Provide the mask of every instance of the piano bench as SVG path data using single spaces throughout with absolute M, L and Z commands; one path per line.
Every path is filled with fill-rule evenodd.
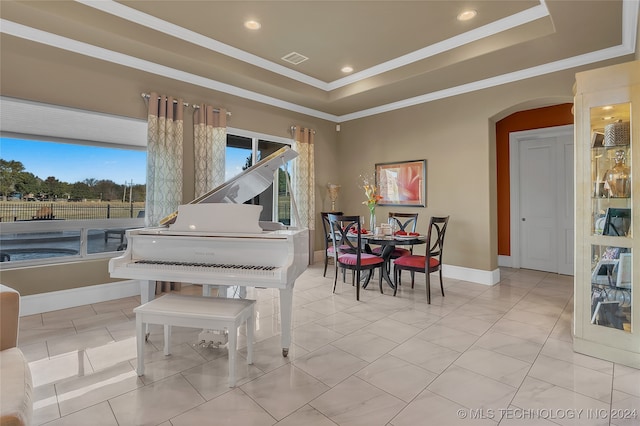
M 180 295 L 174 294 L 168 294 L 133 309 L 136 317 L 137 361 L 137 371 L 138 377 L 144 375 L 144 351 L 146 324 L 159 324 L 164 325 L 164 355 L 170 355 L 170 344 L 171 326 L 176 326 L 218 330 L 227 328 L 229 336 L 228 348 L 229 358 L 229 387 L 235 387 L 235 371 L 238 329 L 245 321 L 247 329 L 247 363 L 252 364 L 254 321 L 254 310 L 255 300 Z

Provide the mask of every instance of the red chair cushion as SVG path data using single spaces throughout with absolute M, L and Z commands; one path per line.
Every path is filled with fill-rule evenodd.
M 384 260 L 378 256 L 369 254 L 362 253 L 361 256 L 361 265 L 367 266 L 384 263 Z M 357 254 L 343 254 L 338 257 L 338 262 L 348 265 L 357 265 Z
M 425 269 L 426 256 L 416 255 L 410 255 L 408 256 L 403 256 L 399 258 L 394 261 L 394 265 L 404 266 L 412 268 L 421 269 Z M 430 258 L 430 268 L 436 268 L 439 264 L 438 259 L 434 258 Z
M 411 254 L 410 250 L 403 248 L 395 247 L 391 254 L 391 258 L 395 259 L 404 256 L 409 255 Z M 383 247 L 377 247 L 372 250 L 373 253 L 377 255 L 381 255 Z

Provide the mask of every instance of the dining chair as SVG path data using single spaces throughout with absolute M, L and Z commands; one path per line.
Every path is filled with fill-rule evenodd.
M 395 231 L 393 232 L 403 231 L 407 233 L 416 231 L 418 213 L 411 213 L 389 212 L 388 215 L 388 222 Z M 389 258 L 390 260 L 387 266 L 390 272 L 391 264 L 394 260 L 406 255 L 413 254 L 413 245 L 411 245 L 409 249 L 401 247 L 394 247 L 394 248 Z M 377 247 L 371 251 L 378 256 L 382 254 L 383 247 Z M 415 275 L 412 272 L 412 283 Z
M 415 232 L 417 224 L 418 213 L 402 213 L 388 212 L 388 221 L 390 225 L 396 225 L 391 227 L 397 231 L 403 231 L 407 233 L 411 232 Z M 413 254 L 413 245 L 408 249 L 400 247 L 395 247 L 391 255 L 390 259 L 396 259 L 402 256 Z M 376 247 L 371 251 L 375 254 L 380 255 L 382 251 L 382 247 Z
M 333 245 L 336 249 L 336 266 L 335 270 L 333 292 L 335 293 L 338 275 L 338 266 L 344 269 L 348 269 L 352 271 L 352 283 L 355 283 L 356 289 L 356 300 L 359 301 L 361 272 L 368 271 L 369 273 L 364 284 L 366 287 L 374 269 L 384 267 L 384 261 L 381 257 L 364 251 L 361 237 L 362 227 L 360 216 L 356 216 L 328 214 Z M 380 292 L 383 293 L 382 282 L 382 269 L 379 275 L 379 284 Z
M 426 255 L 409 255 L 400 257 L 395 261 L 394 272 L 394 279 L 396 286 L 400 285 L 401 277 L 401 272 L 404 270 L 421 273 L 425 273 L 426 280 L 427 300 L 429 304 L 431 303 L 430 284 L 430 274 L 437 271 L 439 274 L 440 284 L 442 296 L 444 297 L 444 292 L 442 274 L 442 259 L 445 236 L 449 218 L 449 216 L 444 217 L 431 217 L 426 238 L 427 245 Z M 414 287 L 412 279 L 412 288 Z
M 334 259 L 334 265 L 335 263 L 335 250 L 332 242 L 332 238 L 330 230 L 330 225 L 328 217 L 329 214 L 343 215 L 343 212 L 340 211 L 336 212 L 321 212 L 322 223 L 324 235 L 324 243 L 325 248 L 324 255 L 324 266 L 323 277 L 325 277 L 328 265 L 329 258 Z

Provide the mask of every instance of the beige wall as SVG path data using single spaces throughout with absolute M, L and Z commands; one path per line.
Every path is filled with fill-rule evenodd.
M 16 289 L 23 296 L 95 285 L 118 281 L 110 278 L 108 271 L 108 259 L 79 262 L 13 269 L 2 271 L 2 283 Z

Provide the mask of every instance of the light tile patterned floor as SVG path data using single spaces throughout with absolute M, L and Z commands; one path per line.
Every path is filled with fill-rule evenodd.
M 572 278 L 535 271 L 502 269 L 502 282 L 492 287 L 446 279 L 443 299 L 435 285 L 431 305 L 427 305 L 423 277 L 419 277 L 414 290 L 406 282 L 394 298 L 387 287 L 383 296 L 374 286 L 362 292 L 360 303 L 351 284 L 339 284 L 336 295 L 331 293 L 332 277 L 323 278 L 321 265 L 312 266 L 297 280 L 294 291 L 293 342 L 288 358 L 281 357 L 278 290 L 250 289 L 247 296 L 257 300 L 254 365 L 244 363 L 246 337 L 241 335 L 236 389 L 227 388 L 227 348 L 202 348 L 196 344 L 199 330 L 174 327 L 171 357 L 162 355 L 162 329 L 155 325 L 146 348 L 146 375 L 138 378 L 134 370 L 136 354 L 133 308 L 139 305 L 139 298 L 133 297 L 21 318 L 19 345 L 30 361 L 35 387 L 34 424 L 61 425 L 252 425 L 307 426 L 354 425 L 379 426 L 454 425 L 640 425 L 640 370 L 574 353 L 571 344 Z M 200 294 L 200 286 L 184 286 L 182 293 Z M 624 419 L 609 419 L 611 414 L 632 413 Z

